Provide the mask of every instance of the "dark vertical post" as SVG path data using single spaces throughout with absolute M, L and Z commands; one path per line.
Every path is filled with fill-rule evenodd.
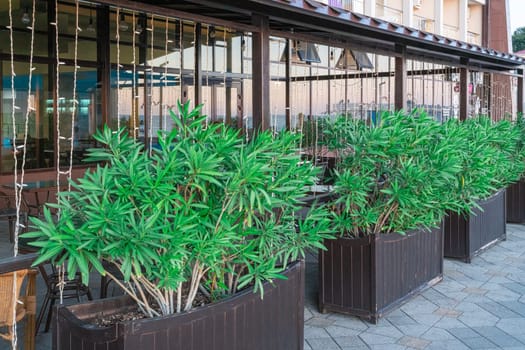
M 195 69 L 194 78 L 195 93 L 194 100 L 195 106 L 196 106 L 202 103 L 202 66 L 201 62 L 202 52 L 202 44 L 201 46 L 202 39 L 201 37 L 202 27 L 201 23 L 196 23 L 194 28 L 195 32 L 194 34 L 195 38 L 194 47 L 194 65 Z
M 517 113 L 523 113 L 524 109 L 524 104 L 523 106 L 524 100 L 524 73 L 523 69 L 518 69 L 517 71 L 519 75 L 517 79 Z
M 96 11 L 97 19 L 96 21 L 97 25 L 97 50 L 97 60 L 98 64 L 97 75 L 97 79 L 100 84 L 100 109 L 102 119 L 101 122 L 106 125 L 109 121 L 110 89 L 111 80 L 110 79 L 111 74 L 110 55 L 110 42 L 109 38 L 110 34 L 109 29 L 110 28 L 109 21 L 109 6 L 99 6 Z
M 397 54 L 395 58 L 395 89 L 394 106 L 395 110 L 406 110 L 407 106 L 406 104 L 407 86 L 407 76 L 406 53 L 406 47 L 401 45 L 396 45 L 396 52 Z
M 225 86 L 224 84 L 226 104 L 225 109 L 225 120 L 226 124 L 231 125 L 232 113 L 232 99 L 233 79 L 225 78 Z M 225 77 L 229 77 L 227 76 L 233 71 L 232 66 L 232 57 L 233 53 L 232 42 L 232 35 L 230 34 L 226 41 L 226 62 Z
M 292 130 L 291 119 L 291 110 L 292 106 L 291 95 L 291 42 L 288 38 L 285 47 L 286 52 L 285 73 L 285 103 L 286 107 L 285 111 L 286 115 L 286 130 Z
M 269 51 L 269 22 L 268 17 L 256 14 L 252 15 L 252 23 L 256 26 L 258 31 L 253 33 L 253 50 L 252 64 L 253 78 L 253 125 L 254 131 L 268 129 L 271 123 L 269 93 L 270 86 L 269 79 L 269 66 L 270 62 Z
M 460 77 L 460 91 L 459 114 L 459 120 L 466 120 L 468 117 L 468 89 L 469 85 L 468 78 L 468 59 L 464 58 L 461 58 Z

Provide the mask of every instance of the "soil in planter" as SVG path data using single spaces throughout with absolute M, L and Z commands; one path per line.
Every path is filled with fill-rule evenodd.
M 97 316 L 91 323 L 98 327 L 107 327 L 115 325 L 119 323 L 147 318 L 148 316 L 141 311 L 137 306 L 128 308 L 124 311 L 119 312 L 110 314 L 102 314 Z M 208 304 L 212 301 L 205 295 L 199 291 L 193 303 L 193 308 L 194 308 Z M 158 307 L 153 307 L 159 312 L 160 314 L 160 309 Z

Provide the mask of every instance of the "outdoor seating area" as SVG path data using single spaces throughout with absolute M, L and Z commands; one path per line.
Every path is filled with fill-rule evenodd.
M 0 3 L 0 128 L 0 349 L 53 350 L 102 349 L 127 350 L 525 349 L 525 57 L 509 52 L 506 0 L 372 0 L 179 0 L 8 0 Z
M 419 295 L 388 314 L 375 325 L 356 317 L 338 314 L 320 314 L 316 303 L 318 296 L 317 253 L 307 254 L 304 323 L 305 350 L 349 349 L 353 350 L 378 349 L 390 350 L 427 349 L 452 349 L 456 350 L 497 349 L 519 350 L 525 348 L 525 336 L 523 332 L 525 325 L 525 225 L 507 224 L 507 240 L 476 258 L 468 265 L 454 259 L 445 259 L 444 278 L 442 282 L 424 291 Z M 47 332 L 41 327 L 35 338 L 37 350 L 51 350 L 51 332 Z M 11 256 L 5 224 L 0 229 L 1 256 Z M 37 280 L 37 308 L 41 309 L 47 287 L 39 274 Z M 94 278 L 90 288 L 94 296 L 98 296 L 99 280 Z M 25 320 L 18 325 L 19 341 L 24 341 Z M 0 340 L 0 350 L 10 349 L 10 342 Z M 109 296 L 118 295 L 120 291 L 112 285 L 109 289 Z M 64 301 L 70 303 L 76 300 Z

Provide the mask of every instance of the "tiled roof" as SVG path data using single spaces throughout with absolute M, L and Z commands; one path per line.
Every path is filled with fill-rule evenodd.
M 331 6 L 312 0 L 260 0 L 253 2 L 266 3 L 272 2 L 281 5 L 288 6 L 292 9 L 304 11 L 308 11 L 320 16 L 329 16 L 355 26 L 366 27 L 371 30 L 389 35 L 394 35 L 400 38 L 403 38 L 410 42 L 431 44 L 465 52 L 465 53 L 481 55 L 504 61 L 517 66 L 525 64 L 525 59 L 513 54 L 497 51 L 492 49 L 431 33 L 417 29 L 356 13 L 343 9 Z

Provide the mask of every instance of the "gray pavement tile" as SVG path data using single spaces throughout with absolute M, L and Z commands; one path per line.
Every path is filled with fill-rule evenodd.
M 327 331 L 323 328 L 313 327 L 309 326 L 305 326 L 304 329 L 304 335 L 305 339 L 316 338 L 329 338 L 330 336 Z
M 493 301 L 486 301 L 476 304 L 485 310 L 489 312 L 495 316 L 501 318 L 509 318 L 520 317 L 520 315 L 519 314 L 504 306 L 503 302 L 498 303 Z
M 456 318 L 452 318 L 444 317 L 443 318 L 434 324 L 433 327 L 444 329 L 461 328 L 466 327 L 466 325 L 462 322 Z
M 462 289 L 462 292 L 470 294 L 485 295 L 488 291 L 487 289 L 470 287 L 469 287 Z
M 399 339 L 397 343 L 401 345 L 416 349 L 425 349 L 431 342 L 427 340 L 420 338 L 413 337 L 407 336 L 405 336 L 400 339 Z
M 509 309 L 513 310 L 513 312 L 517 313 L 523 317 L 525 317 L 525 304 L 518 301 L 505 301 L 499 303 L 501 304 Z
M 330 319 L 318 317 L 313 317 L 309 319 L 309 320 L 305 322 L 305 325 L 316 327 L 320 327 L 324 328 L 333 325 L 335 321 Z
M 372 325 L 356 317 L 348 316 L 349 315 L 335 314 L 329 314 L 328 319 L 335 321 L 333 325 L 364 331 L 368 329 Z
M 428 340 L 434 342 L 438 342 L 457 339 L 453 336 L 453 335 L 444 329 L 441 329 L 436 327 L 432 327 L 420 337 L 423 339 Z
M 356 336 L 363 332 L 362 331 L 344 327 L 331 325 L 325 328 L 325 329 L 330 336 L 334 338 L 339 337 L 352 336 Z
M 471 350 L 469 347 L 460 341 L 456 339 L 454 340 L 450 340 L 437 342 L 433 342 L 427 346 L 428 347 L 424 350 Z
M 359 336 L 364 343 L 368 345 L 392 344 L 396 343 L 396 342 L 398 338 L 394 338 L 386 336 L 370 333 L 366 332 L 362 332 Z
M 306 340 L 307 342 L 313 350 L 331 350 L 335 349 L 339 350 L 341 349 L 339 345 L 331 338 L 310 338 Z
M 495 344 L 486 339 L 482 337 L 479 337 L 475 338 L 464 338 L 460 340 L 463 342 L 472 349 L 487 349 L 496 348 Z
M 501 287 L 497 290 L 491 291 L 484 295 L 489 298 L 491 298 L 490 299 L 498 302 L 503 301 L 517 301 L 522 296 L 519 294 L 511 291 L 507 289 L 500 286 Z
M 501 319 L 495 326 L 508 334 L 514 336 L 518 339 L 523 342 L 521 337 L 525 337 L 525 318 L 510 318 L 506 319 Z
M 304 350 L 313 350 L 306 340 L 304 342 Z
M 437 315 L 446 317 L 450 317 L 454 318 L 459 316 L 463 313 L 454 309 L 444 308 L 442 307 L 434 311 L 434 314 Z
M 503 286 L 504 287 L 514 292 L 518 293 L 522 295 L 525 295 L 525 284 L 519 283 L 513 282 L 515 283 L 504 283 Z
M 389 344 L 387 345 L 374 345 L 370 346 L 370 349 L 373 350 L 403 350 L 412 349 L 405 346 L 396 344 Z
M 497 317 L 486 311 L 478 312 L 466 312 L 461 315 L 458 319 L 465 324 L 470 327 L 478 327 L 491 326 L 495 326 L 499 320 L 501 319 Z
M 470 328 L 465 327 L 461 328 L 451 328 L 447 330 L 450 334 L 454 335 L 455 337 L 459 339 L 470 338 L 474 338 L 479 337 L 479 334 L 477 333 L 473 330 Z
M 412 314 L 411 317 L 419 324 L 423 325 L 432 326 L 442 318 L 443 316 L 432 313 L 420 313 L 418 314 Z
M 413 319 L 410 317 L 406 315 L 401 315 L 403 316 L 387 316 L 387 320 L 392 324 L 396 326 L 405 325 L 413 325 L 418 323 Z
M 515 338 L 504 332 L 496 327 L 476 327 L 472 329 L 482 336 L 486 338 L 498 346 L 503 347 L 512 347 L 521 346 L 525 348 L 525 344 L 524 344 Z
M 430 329 L 432 327 L 425 325 L 418 324 L 414 325 L 405 325 L 397 326 L 398 329 L 405 335 L 416 337 L 419 337 Z
M 343 336 L 339 337 L 335 337 L 333 338 L 336 343 L 343 349 L 347 348 L 358 347 L 365 347 L 366 349 L 366 345 L 359 337 L 355 336 Z
M 397 328 L 393 326 L 382 326 L 378 327 L 372 327 L 367 330 L 366 333 L 375 334 L 383 336 L 385 336 L 396 339 L 402 337 L 403 333 Z
M 417 299 L 412 300 L 402 306 L 401 305 L 401 310 L 407 314 L 411 316 L 416 314 L 420 314 L 424 313 L 426 314 L 430 314 L 440 307 L 422 297 L 418 295 Z

